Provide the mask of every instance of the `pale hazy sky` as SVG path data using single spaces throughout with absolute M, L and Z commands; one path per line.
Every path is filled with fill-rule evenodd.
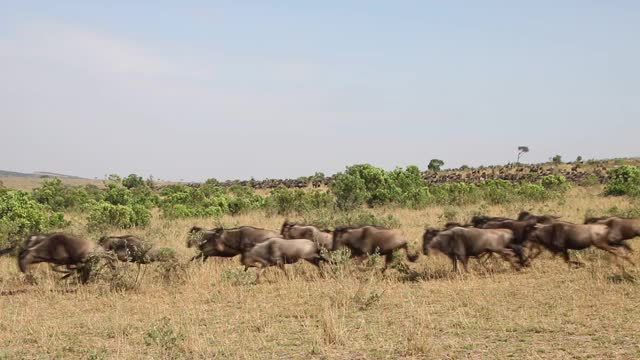
M 640 1 L 420 1 L 44 1 L 19 1 L 0 1 L 0 169 L 20 171 L 50 171 L 97 178 L 109 173 L 151 175 L 164 179 L 203 180 L 207 178 L 282 178 L 340 171 L 348 164 L 367 162 L 389 169 L 414 163 L 424 169 L 431 158 L 442 158 L 448 166 L 496 164 L 514 161 L 518 144 L 532 148 L 523 161 L 538 162 L 560 153 L 565 159 L 640 156 Z

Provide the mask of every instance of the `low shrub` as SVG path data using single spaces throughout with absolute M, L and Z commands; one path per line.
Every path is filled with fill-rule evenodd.
M 131 205 L 115 205 L 105 201 L 101 201 L 96 203 L 89 207 L 89 214 L 87 220 L 87 228 L 91 231 L 99 231 L 111 227 L 125 229 L 136 227 L 144 227 L 149 224 L 151 216 L 150 211 L 143 206 L 135 204 Z
M 619 196 L 623 195 L 636 196 L 640 196 L 640 168 L 629 165 L 623 165 L 609 171 L 609 177 L 605 189 L 605 194 L 608 195 Z
M 49 207 L 42 204 L 35 200 L 31 194 L 24 191 L 3 189 L 0 193 L 0 248 L 10 247 L 18 244 L 25 235 L 33 233 L 42 233 L 54 228 L 59 228 L 69 225 L 62 213 L 56 212 L 52 212 Z

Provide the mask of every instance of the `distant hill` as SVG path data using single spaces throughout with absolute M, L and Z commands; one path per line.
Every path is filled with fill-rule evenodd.
M 55 173 L 49 172 L 44 172 L 40 171 L 31 173 L 25 173 L 9 171 L 4 170 L 0 170 L 0 177 L 12 177 L 35 178 L 39 178 L 56 177 L 66 179 L 84 179 L 81 177 L 75 176 Z

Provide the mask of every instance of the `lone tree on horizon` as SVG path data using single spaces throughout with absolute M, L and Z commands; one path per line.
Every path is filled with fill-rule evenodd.
M 443 161 L 439 159 L 433 159 L 429 162 L 428 167 L 428 169 L 432 171 L 439 171 L 444 164 L 444 161 Z
M 517 159 L 516 163 L 518 163 L 520 162 L 520 158 L 522 154 L 527 153 L 529 152 L 529 148 L 526 146 L 519 146 L 518 149 Z

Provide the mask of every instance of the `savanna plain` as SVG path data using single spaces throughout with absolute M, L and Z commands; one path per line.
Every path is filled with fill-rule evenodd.
M 640 359 L 640 268 L 628 266 L 626 276 L 615 266 L 611 256 L 595 249 L 571 253 L 587 265 L 571 269 L 559 258 L 546 253 L 518 273 L 497 257 L 489 260 L 488 271 L 472 260 L 470 273 L 452 273 L 450 260 L 441 255 L 421 256 L 416 263 L 407 263 L 401 255 L 387 272 L 381 273 L 382 260 L 375 256 L 363 262 L 344 261 L 337 265 L 323 264 L 322 272 L 304 262 L 287 266 L 288 277 L 275 267 L 267 270 L 259 283 L 254 283 L 254 271 L 244 272 L 237 258 L 188 262 L 197 252 L 185 246 L 188 229 L 195 224 L 209 228 L 221 223 L 226 226 L 249 225 L 278 230 L 286 217 L 258 211 L 223 216 L 215 224 L 209 219 L 168 219 L 155 210 L 148 227 L 110 232 L 114 234 L 131 233 L 176 250 L 179 262 L 170 266 L 163 264 L 138 265 L 119 263 L 117 270 L 82 286 L 74 280 L 63 281 L 43 263 L 33 267 L 31 281 L 18 271 L 15 257 L 0 257 L 0 358 L 58 359 L 221 358 L 253 359 L 286 358 L 376 359 L 383 358 L 447 359 L 472 358 L 517 358 Z M 414 251 L 419 251 L 425 225 L 440 226 L 449 220 L 464 222 L 477 213 L 514 217 L 520 210 L 561 215 L 564 220 L 581 223 L 587 212 L 605 214 L 608 208 L 632 206 L 630 197 L 604 197 L 602 185 L 571 188 L 563 199 L 536 203 L 513 203 L 498 205 L 430 206 L 420 210 L 378 207 L 370 211 L 379 216 L 394 215 Z M 65 230 L 95 240 L 96 235 L 87 232 L 83 213 L 70 213 L 71 226 Z M 640 264 L 637 250 L 631 258 Z M 630 241 L 631 246 L 638 249 L 637 240 Z

